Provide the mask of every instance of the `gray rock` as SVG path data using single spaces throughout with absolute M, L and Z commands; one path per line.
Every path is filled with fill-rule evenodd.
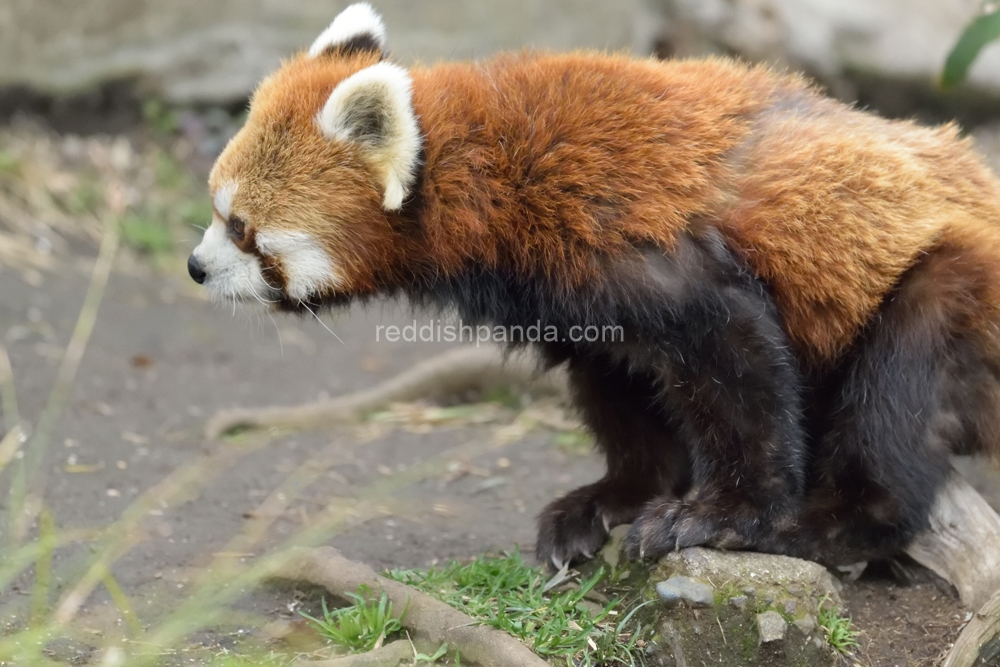
M 816 628 L 817 624 L 815 617 L 810 614 L 795 620 L 793 624 L 805 635 L 807 636 L 811 635 Z
M 729 603 L 737 609 L 741 611 L 745 610 L 748 600 L 748 596 L 744 595 L 739 595 L 731 598 Z
M 657 584 L 656 589 L 657 593 L 666 604 L 676 604 L 676 600 L 682 600 L 692 607 L 712 607 L 714 600 L 714 592 L 712 587 L 706 584 L 694 581 L 684 576 L 674 576 Z
M 403 63 L 486 56 L 497 51 L 533 47 L 560 50 L 576 48 L 627 49 L 645 55 L 662 36 L 679 55 L 728 52 L 813 72 L 849 98 L 855 72 L 920 87 L 931 95 L 944 58 L 963 28 L 977 15 L 980 3 L 969 0 L 703 0 L 524 0 L 514 3 L 495 2 L 380 0 L 374 3 L 385 19 L 392 56 Z M 0 6 L 0 87 L 23 85 L 45 92 L 60 94 L 94 87 L 103 82 L 132 77 L 141 80 L 145 92 L 175 103 L 218 103 L 246 97 L 263 76 L 282 59 L 308 46 L 349 1 L 303 0 L 293 3 L 253 0 L 151 2 L 132 0 L 5 0 Z M 1000 94 L 1000 49 L 986 49 L 970 71 L 970 83 L 977 89 Z
M 702 52 L 707 45 L 723 51 L 735 51 L 751 59 L 782 63 L 814 73 L 830 83 L 851 81 L 854 73 L 862 73 L 879 78 L 912 83 L 931 93 L 946 56 L 962 31 L 980 12 L 980 3 L 967 0 L 764 0 L 661 0 L 673 18 L 669 34 L 678 55 Z M 970 72 L 970 84 L 995 94 L 1000 92 L 1000 48 L 984 52 Z M 850 90 L 840 91 L 850 97 Z
M 787 630 L 787 624 L 784 618 L 775 611 L 771 610 L 757 615 L 757 623 L 759 638 L 759 642 L 762 644 L 783 640 Z
M 3 0 L 0 7 L 0 87 L 24 84 L 40 91 L 58 94 L 89 88 L 106 81 L 135 76 L 143 82 L 143 91 L 175 103 L 226 102 L 247 97 L 262 77 L 279 64 L 280 60 L 308 47 L 350 0 L 300 0 L 293 2 L 250 0 L 173 0 L 167 3 L 141 0 Z M 389 50 L 398 61 L 480 58 L 497 51 L 535 47 L 557 50 L 580 48 L 629 49 L 647 55 L 666 18 L 646 0 L 525 0 L 514 2 L 372 0 L 386 23 Z
M 735 589 L 746 593 L 748 589 L 753 589 L 757 598 L 763 601 L 769 600 L 773 603 L 782 604 L 789 598 L 788 588 L 796 588 L 804 594 L 797 597 L 797 613 L 813 612 L 816 600 L 826 597 L 836 606 L 840 607 L 841 599 L 834 580 L 826 569 L 819 564 L 799 559 L 752 552 L 732 552 L 702 548 L 691 548 L 669 554 L 660 561 L 659 570 L 661 577 L 665 579 L 678 575 L 697 580 L 719 582 L 732 582 Z
M 679 591 L 665 581 L 663 581 L 656 584 L 655 590 L 660 600 L 668 607 L 673 607 L 680 603 L 681 597 Z

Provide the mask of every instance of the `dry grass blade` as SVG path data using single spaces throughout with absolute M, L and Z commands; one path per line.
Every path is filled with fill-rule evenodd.
M 50 437 L 58 419 L 63 411 L 88 342 L 95 326 L 98 309 L 104 293 L 118 247 L 120 235 L 117 215 L 108 215 L 104 222 L 104 232 L 98 256 L 95 262 L 86 296 L 61 364 L 58 370 L 56 380 L 36 429 L 25 446 L 24 468 L 19 475 L 21 483 L 12 485 L 9 515 L 9 540 L 18 544 L 22 539 L 41 504 L 41 498 L 44 492 L 44 476 L 38 474 L 44 462 Z M 120 203 L 114 207 L 119 215 L 124 209 L 124 199 L 112 189 L 112 200 Z

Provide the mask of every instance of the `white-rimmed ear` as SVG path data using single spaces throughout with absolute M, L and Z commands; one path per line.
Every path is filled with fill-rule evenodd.
M 385 49 L 385 27 L 380 17 L 368 3 L 363 2 L 350 5 L 341 12 L 330 25 L 314 42 L 307 53 L 314 58 L 324 54 L 338 53 L 345 54 L 357 51 L 371 51 L 382 54 Z
M 383 207 L 387 210 L 398 210 L 413 184 L 418 166 L 421 143 L 418 123 L 412 104 L 410 75 L 405 69 L 390 63 L 382 62 L 361 70 L 344 80 L 334 89 L 316 119 L 324 135 L 329 139 L 354 142 L 360 145 L 371 168 L 376 172 L 384 189 Z

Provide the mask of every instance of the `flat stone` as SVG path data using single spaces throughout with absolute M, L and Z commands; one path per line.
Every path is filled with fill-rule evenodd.
M 785 636 L 787 628 L 787 624 L 784 618 L 775 611 L 771 610 L 757 615 L 757 623 L 759 635 L 759 642 L 763 644 L 783 640 Z
M 737 609 L 741 611 L 745 610 L 748 600 L 748 596 L 744 595 L 738 595 L 730 598 L 730 604 Z
M 656 592 L 661 601 L 668 607 L 675 607 L 681 600 L 680 592 L 670 585 L 665 580 L 656 584 Z
M 816 619 L 811 615 L 806 615 L 806 616 L 799 618 L 794 621 L 794 625 L 806 636 L 811 635 L 816 628 Z
M 678 600 L 682 600 L 692 607 L 712 607 L 714 600 L 714 592 L 711 586 L 683 576 L 674 576 L 656 585 L 656 590 L 661 600 L 670 605 L 676 604 Z
M 762 609 L 774 604 L 783 604 L 789 595 L 788 589 L 792 587 L 807 594 L 797 601 L 797 615 L 804 612 L 814 612 L 816 600 L 827 598 L 837 607 L 841 604 L 836 582 L 826 569 L 818 564 L 794 558 L 751 552 L 730 552 L 700 548 L 690 548 L 668 554 L 660 562 L 660 577 L 669 581 L 669 577 L 679 575 L 702 581 L 719 581 L 732 582 L 733 587 L 745 595 L 761 601 Z

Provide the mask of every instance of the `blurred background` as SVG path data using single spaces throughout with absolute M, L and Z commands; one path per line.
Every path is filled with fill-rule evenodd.
M 857 99 L 893 114 L 926 113 L 926 106 L 966 117 L 995 115 L 1000 97 L 1000 47 L 987 48 L 971 71 L 967 90 L 944 99 L 933 91 L 945 57 L 963 28 L 984 9 L 980 0 L 514 0 L 507 2 L 464 2 L 460 0 L 386 0 L 376 4 L 388 23 L 393 56 L 403 62 L 482 57 L 501 49 L 535 48 L 556 49 L 585 48 L 628 50 L 640 55 L 684 56 L 723 52 L 808 72 L 841 97 Z M 0 8 L 0 87 L 6 91 L 0 107 L 8 118 L 16 109 L 34 109 L 57 115 L 69 112 L 75 102 L 103 111 L 130 96 L 152 97 L 173 105 L 231 105 L 245 99 L 258 80 L 287 55 L 309 43 L 345 3 L 322 0 L 175 0 L 171 3 L 146 0 L 6 0 Z
M 395 409 L 349 432 L 274 433 L 255 439 L 216 441 L 203 437 L 206 422 L 218 409 L 308 401 L 368 388 L 445 348 L 442 344 L 376 342 L 375 326 L 410 323 L 414 316 L 404 304 L 380 304 L 307 321 L 209 302 L 183 266 L 212 213 L 204 182 L 213 160 L 242 122 L 247 99 L 259 79 L 312 40 L 348 2 L 326 0 L 0 0 L 0 395 L 4 409 L 0 456 L 0 566 L 48 531 L 85 531 L 52 554 L 52 576 L 32 614 L 60 613 L 103 638 L 62 644 L 57 659 L 84 664 L 114 637 L 138 631 L 122 621 L 121 593 L 147 626 L 198 585 L 205 567 L 240 564 L 317 524 L 346 555 L 378 566 L 418 566 L 520 545 L 530 559 L 535 515 L 552 496 L 600 477 L 603 467 L 581 432 L 522 418 L 531 399 L 514 395 L 465 413 L 431 413 L 420 406 Z M 372 3 L 385 19 L 392 58 L 402 63 L 481 58 L 503 49 L 607 49 L 663 58 L 726 54 L 808 74 L 835 96 L 890 116 L 930 122 L 958 119 L 989 163 L 1000 168 L 1000 42 L 983 50 L 963 84 L 944 93 L 937 84 L 945 59 L 965 27 L 988 7 L 974 0 L 378 0 Z M 848 584 L 851 612 L 877 650 L 866 664 L 931 664 L 959 629 L 965 611 L 932 583 L 895 590 L 896 578 Z M 30 570 L 0 570 L 0 601 L 0 623 L 21 628 L 28 600 L 40 595 Z M 240 604 L 266 618 L 287 617 L 297 603 L 273 591 Z M 961 463 L 983 495 L 1000 508 L 1000 486 L 987 465 Z M 102 588 L 92 582 L 95 562 L 116 578 Z M 892 608 L 885 608 L 886 588 L 893 589 Z
M 983 8 L 979 0 L 514 0 L 507 2 L 464 2 L 460 0 L 386 0 L 377 4 L 390 29 L 392 51 L 402 61 L 483 57 L 497 50 L 530 47 L 554 49 L 580 48 L 627 49 L 639 54 L 691 55 L 720 51 L 809 71 L 843 95 L 879 95 L 874 89 L 886 84 L 908 90 L 911 99 L 882 100 L 900 114 L 922 97 L 926 99 L 947 53 L 962 30 Z M 0 10 L 0 87 L 61 97 L 90 93 L 114 82 L 174 104 L 231 103 L 246 97 L 263 74 L 273 69 L 282 57 L 310 43 L 319 27 L 325 25 L 344 3 L 321 0 L 176 0 L 170 3 L 147 0 L 6 0 Z M 969 76 L 973 87 L 993 99 L 993 104 L 977 99 L 978 105 L 994 108 L 1000 87 L 1000 47 L 985 52 Z M 5 99 L 7 108 L 27 102 Z

